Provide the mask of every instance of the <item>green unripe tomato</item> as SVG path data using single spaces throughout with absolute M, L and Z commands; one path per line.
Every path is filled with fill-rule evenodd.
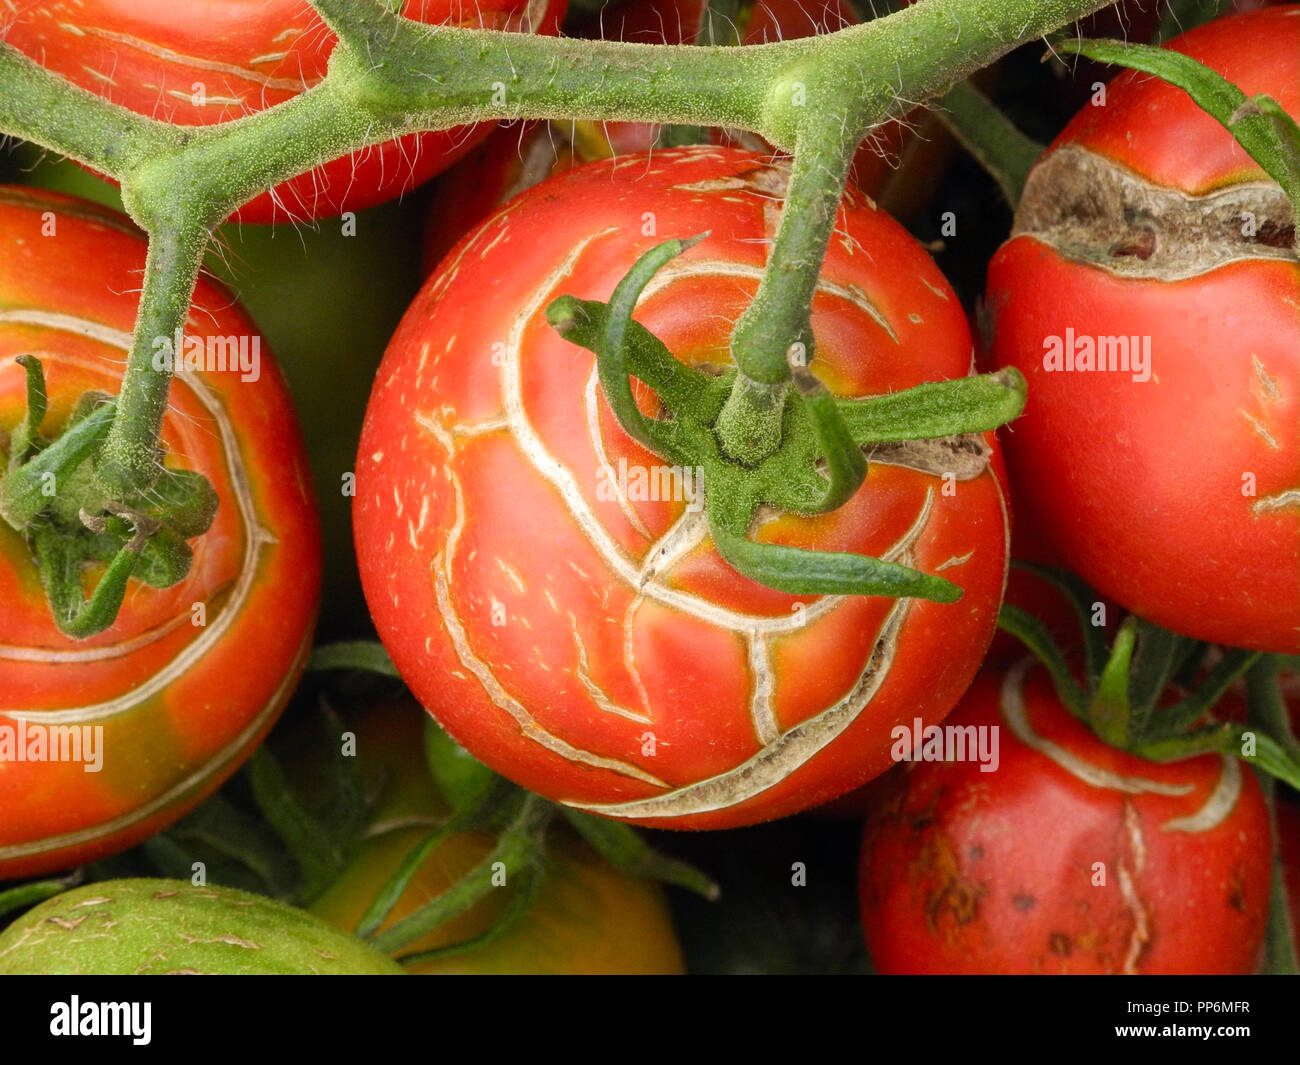
M 0 975 L 123 975 L 212 974 L 247 975 L 398 975 L 404 971 L 394 962 L 359 939 L 303 911 L 252 893 L 224 887 L 196 887 L 182 881 L 158 879 L 129 879 L 95 883 L 58 895 L 29 911 L 0 934 Z

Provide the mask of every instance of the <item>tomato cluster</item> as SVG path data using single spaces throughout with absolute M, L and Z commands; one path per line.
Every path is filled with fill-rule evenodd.
M 285 227 L 221 235 L 236 295 L 205 274 L 178 340 L 198 353 L 172 380 L 160 439 L 162 471 L 207 480 L 218 503 L 210 526 L 181 529 L 184 573 L 154 581 L 143 554 L 113 624 L 85 639 L 68 630 L 43 534 L 71 528 L 81 550 L 62 575 L 89 595 L 114 563 L 113 524 L 52 502 L 27 524 L 0 524 L 0 879 L 18 881 L 88 864 L 95 894 L 59 894 L 0 932 L 0 971 L 247 970 L 209 942 L 148 931 L 196 923 L 266 936 L 261 972 L 317 971 L 313 951 L 354 972 L 400 972 L 385 953 L 343 932 L 389 937 L 424 906 L 487 874 L 523 788 L 550 803 L 521 870 L 529 912 L 514 924 L 507 896 L 465 907 L 406 943 L 408 972 L 681 972 L 693 958 L 659 886 L 631 874 L 673 865 L 591 824 L 723 831 L 816 811 L 865 817 L 856 882 L 869 962 L 880 973 L 1251 973 L 1264 957 L 1276 849 L 1293 913 L 1300 909 L 1300 834 L 1294 798 L 1222 745 L 1190 750 L 1184 733 L 1259 726 L 1260 676 L 1275 678 L 1292 704 L 1300 630 L 1300 290 L 1293 204 L 1234 136 L 1170 83 L 1128 71 L 1092 95 L 1030 170 L 1008 239 L 989 256 L 986 291 L 958 293 L 898 217 L 941 213 L 953 147 L 922 112 L 878 128 L 857 154 L 811 303 L 812 361 L 791 360 L 800 394 L 864 401 L 962 381 L 983 367 L 1028 385 L 1024 413 L 1002 430 L 863 443 L 866 476 L 841 505 L 822 514 L 760 505 L 746 531 L 751 545 L 871 557 L 950 583 L 954 600 L 779 590 L 729 564 L 705 503 L 721 486 L 652 449 L 606 390 L 600 343 L 582 348 L 557 326 L 556 306 L 605 307 L 644 256 L 668 240 L 701 237 L 656 272 L 635 302 L 634 342 L 666 353 L 700 390 L 735 379 L 732 331 L 759 289 L 790 183 L 790 161 L 751 133 L 627 124 L 537 122 L 406 135 L 289 180 L 239 208 L 234 223 L 317 221 L 311 268 L 270 244 Z M 44 189 L 44 169 L 0 189 L 0 486 L 118 394 L 131 347 L 147 241 L 123 214 Z M 3 42 L 115 104 L 183 126 L 226 122 L 297 97 L 324 78 L 335 39 L 308 3 L 206 5 L 201 19 L 173 4 L 18 4 Z M 295 721 L 321 697 L 350 704 L 339 746 L 361 757 L 365 823 L 339 844 L 328 878 L 294 908 L 139 875 L 138 859 L 177 861 L 178 841 L 123 855 L 191 813 L 252 756 L 296 693 Z M 568 33 L 643 43 L 744 44 L 833 32 L 867 14 L 844 0 L 740 3 L 727 22 L 703 0 L 628 0 L 565 21 Z M 1168 44 L 1293 116 L 1300 114 L 1300 6 L 1231 14 Z M 230 833 L 197 862 L 253 853 L 248 808 L 283 835 L 331 757 L 304 744 L 284 780 L 263 761 L 216 797 Z M 409 696 L 396 699 L 371 677 L 303 678 L 325 578 L 327 633 L 376 634 Z M 415 21 L 558 34 L 566 2 L 418 0 L 402 10 Z M 1224 683 L 1155 749 L 1115 725 L 1116 684 L 1150 685 L 1151 726 L 1178 715 L 1245 653 L 1260 654 L 1250 683 Z M 632 406 L 661 426 L 679 417 L 666 390 L 634 370 Z M 465 808 L 428 742 L 451 744 L 471 787 Z M 71 906 L 93 907 L 84 936 L 56 933 Z M 1097 632 L 1116 642 L 1102 680 Z M 349 276 L 312 278 L 324 255 Z M 1122 650 L 1140 617 L 1149 645 Z M 1013 628 L 1054 668 L 1032 665 Z M 979 348 L 968 322 L 981 295 Z M 265 334 L 290 352 L 280 370 Z M 813 432 L 791 413 L 782 432 Z

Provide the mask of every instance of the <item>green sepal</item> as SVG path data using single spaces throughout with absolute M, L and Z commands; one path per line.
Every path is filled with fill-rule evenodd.
M 71 537 L 46 524 L 30 532 L 30 539 L 54 620 L 63 633 L 75 639 L 86 639 L 110 627 L 116 618 L 142 545 L 137 538 L 116 553 L 89 597 L 85 597 L 82 582 L 85 543 L 79 538 Z
M 1146 738 L 1153 740 L 1164 739 L 1181 733 L 1205 716 L 1237 680 L 1251 668 L 1261 657 L 1259 652 L 1228 648 L 1223 656 L 1186 697 L 1171 705 L 1159 709 L 1151 718 Z
M 1130 728 L 1131 710 L 1129 696 L 1129 677 L 1132 657 L 1136 641 L 1136 617 L 1130 615 L 1120 626 L 1111 647 L 1111 651 L 1095 688 L 1091 693 L 1086 709 L 1088 719 L 1095 733 L 1111 745 L 1122 748 L 1128 745 L 1132 733 Z
M 1019 416 L 1024 407 L 1027 387 L 1023 375 L 1013 367 L 998 372 L 923 384 L 901 391 L 877 396 L 837 400 L 837 406 L 854 440 L 862 445 L 903 440 L 937 438 L 991 431 Z
M 510 888 L 510 897 L 506 907 L 489 928 L 477 935 L 444 946 L 397 956 L 395 960 L 401 965 L 410 966 L 477 951 L 497 940 L 513 928 L 529 913 L 539 897 L 547 878 L 541 868 L 525 867 L 515 878 Z
M 40 444 L 40 427 L 48 410 L 46 387 L 42 365 L 39 359 L 30 355 L 19 355 L 13 360 L 24 368 L 26 375 L 26 412 L 22 421 L 10 436 L 8 469 L 10 474 L 28 460 Z
M 159 520 L 162 524 L 183 539 L 191 539 L 208 531 L 215 517 L 219 504 L 219 498 L 215 488 L 205 475 L 191 470 L 164 469 L 147 494 L 141 501 L 141 510 Z
M 963 592 L 956 584 L 909 567 L 854 553 L 810 550 L 783 545 L 759 543 L 748 538 L 746 531 L 747 519 L 720 518 L 716 507 L 710 505 L 707 509 L 713 542 L 724 560 L 740 573 L 768 587 L 796 595 L 828 594 L 882 596 L 897 598 L 915 598 L 942 603 L 956 602 Z
M 507 883 L 524 875 L 542 860 L 546 828 L 554 814 L 554 807 L 536 795 L 512 788 L 512 817 L 500 835 L 495 849 L 473 870 L 423 907 L 384 930 L 368 937 L 376 948 L 390 955 L 416 941 L 450 919 L 464 912 L 497 888 L 493 882 L 494 868 L 499 863 L 506 871 Z M 411 868 L 418 869 L 418 861 Z M 414 860 L 416 852 L 408 857 Z
M 1103 627 L 1092 624 L 1092 606 L 1096 603 L 1095 594 L 1080 578 L 1066 571 L 1039 564 L 1021 560 L 1012 560 L 1012 566 L 1033 574 L 1051 585 L 1067 600 L 1078 622 L 1084 648 L 1085 686 L 1087 691 L 1093 690 L 1099 681 L 1102 667 L 1107 657 L 1107 649 Z M 1050 643 L 1050 634 L 1046 637 Z
M 688 366 L 675 358 L 660 339 L 638 322 L 630 319 L 626 334 L 626 364 L 629 372 L 652 389 L 668 411 L 676 415 L 689 415 L 702 424 L 712 424 L 721 409 L 736 373 L 733 367 L 715 376 Z M 566 295 L 557 298 L 547 308 L 548 321 L 566 340 L 597 354 L 608 313 L 607 304 Z
M 313 649 L 306 666 L 307 671 L 354 670 L 373 673 L 383 676 L 400 679 L 400 674 L 384 646 L 376 640 L 356 640 L 323 644 Z
M 809 511 L 813 513 L 823 513 L 839 508 L 858 490 L 867 475 L 867 463 L 860 445 L 853 438 L 834 398 L 809 371 L 801 367 L 792 367 L 792 377 L 796 390 L 811 422 L 820 456 L 824 463 L 827 482 L 822 496 Z
M 1046 625 L 1023 608 L 1004 601 L 999 611 L 997 624 L 1000 629 L 1015 637 L 1049 670 L 1059 700 L 1076 716 L 1083 716 L 1092 686 L 1085 690 L 1074 677 L 1069 665 Z
M 0 517 L 16 530 L 23 532 L 52 501 L 46 493 L 47 475 L 52 476 L 57 493 L 60 481 L 66 479 L 106 437 L 112 422 L 115 406 L 107 404 L 98 407 L 19 467 L 0 480 Z
M 1218 753 L 1241 759 L 1300 790 L 1300 761 L 1293 757 L 1275 740 L 1265 732 L 1233 722 L 1224 722 L 1187 732 L 1182 736 L 1140 744 L 1130 748 L 1134 754 L 1155 762 L 1174 762 L 1208 753 Z M 1245 747 L 1253 741 L 1255 755 L 1243 753 Z
M 561 809 L 565 819 L 592 848 L 615 868 L 636 876 L 646 877 L 687 889 L 710 901 L 717 901 L 722 894 L 718 884 L 693 865 L 662 854 L 655 850 L 632 828 L 626 824 L 565 807 Z

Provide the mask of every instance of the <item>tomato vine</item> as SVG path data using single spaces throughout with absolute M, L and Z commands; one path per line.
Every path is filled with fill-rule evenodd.
M 120 181 L 125 208 L 150 239 L 137 320 L 123 384 L 105 433 L 83 447 L 44 451 L 70 512 L 101 522 L 156 484 L 163 470 L 158 439 L 168 395 L 169 371 L 154 366 L 155 341 L 182 330 L 211 230 L 243 204 L 278 183 L 347 153 L 409 132 L 439 130 L 490 119 L 577 118 L 725 126 L 754 132 L 793 157 L 789 186 L 763 280 L 731 339 L 738 371 L 714 427 L 731 478 L 782 449 L 785 411 L 806 401 L 792 385 L 791 355 L 814 356 L 808 310 L 853 153 L 872 128 L 918 101 L 940 93 L 1016 46 L 1105 6 L 1104 0 L 936 0 L 824 36 L 759 45 L 698 47 L 570 40 L 421 24 L 403 18 L 380 0 L 314 0 L 314 6 L 338 39 L 325 78 L 303 94 L 248 117 L 208 127 L 180 127 L 132 113 L 50 73 L 9 46 L 0 47 L 0 131 L 63 154 Z M 13 498 L 25 479 L 11 475 L 0 482 L 0 513 L 23 532 L 36 516 L 14 517 Z M 112 594 L 106 605 L 85 609 L 76 634 L 97 632 L 113 621 Z M 134 533 L 123 541 L 118 569 L 129 573 L 141 539 Z M 826 422 L 832 437 L 849 435 L 839 411 L 827 404 Z M 958 431 L 976 431 L 989 421 L 986 407 Z M 751 551 L 740 545 L 730 556 L 742 565 Z M 93 476 L 69 476 L 87 461 Z

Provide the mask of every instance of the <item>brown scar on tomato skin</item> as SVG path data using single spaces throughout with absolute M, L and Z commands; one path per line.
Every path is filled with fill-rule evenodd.
M 1245 913 L 1246 909 L 1244 875 L 1243 866 L 1239 861 L 1234 867 L 1229 883 L 1227 901 L 1230 908 L 1238 913 Z
M 1241 182 L 1200 195 L 1153 183 L 1113 161 L 1076 145 L 1067 145 L 1048 154 L 1031 172 L 1015 216 L 1012 237 L 1027 235 L 1049 245 L 1064 257 L 1122 277 L 1179 280 L 1196 276 L 1232 262 L 1262 259 L 1297 263 L 1295 224 L 1289 202 L 1279 186 L 1267 180 Z
M 862 448 L 868 461 L 903 467 L 934 476 L 951 474 L 959 481 L 975 480 L 987 470 L 991 459 L 992 449 L 979 433 L 936 438 L 900 441 L 876 444 Z
M 955 947 L 958 943 L 958 930 L 978 920 L 981 900 L 988 894 L 987 886 L 970 880 L 963 876 L 953 842 L 946 834 L 936 829 L 925 831 L 926 838 L 915 856 L 908 864 L 908 877 L 914 889 L 924 892 L 923 906 L 928 931 L 937 938 L 942 938 L 946 946 Z

